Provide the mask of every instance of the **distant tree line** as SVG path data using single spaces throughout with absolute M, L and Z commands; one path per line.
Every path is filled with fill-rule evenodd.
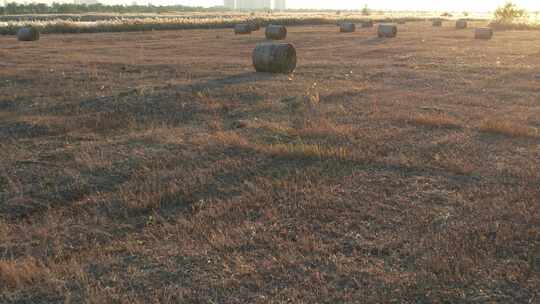
M 97 13 L 155 13 L 178 12 L 194 12 L 217 11 L 224 9 L 220 7 L 209 8 L 184 6 L 180 5 L 164 6 L 142 5 L 113 5 L 93 4 L 89 5 L 83 4 L 61 3 L 53 3 L 50 5 L 40 3 L 20 4 L 12 2 L 14 3 L 7 3 L 4 7 L 0 6 L 0 14 L 5 15 L 38 14 L 68 14 Z

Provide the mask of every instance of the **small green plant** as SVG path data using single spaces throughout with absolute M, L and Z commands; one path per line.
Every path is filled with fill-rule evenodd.
M 368 16 L 369 14 L 370 16 L 370 11 L 367 5 L 367 4 L 363 7 L 362 11 L 362 15 Z
M 525 10 L 520 8 L 515 4 L 513 2 L 509 1 L 504 5 L 496 9 L 495 14 L 494 12 L 495 21 L 499 23 L 511 23 L 518 19 L 525 17 L 527 13 L 526 12 Z

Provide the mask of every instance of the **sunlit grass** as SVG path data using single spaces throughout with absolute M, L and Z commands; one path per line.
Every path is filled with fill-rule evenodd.
M 487 133 L 491 133 L 504 135 L 518 137 L 536 137 L 540 136 L 539 130 L 530 127 L 524 124 L 517 122 L 510 121 L 499 119 L 487 119 L 482 122 L 480 126 L 480 130 Z
M 351 157 L 351 153 L 348 148 L 339 146 L 332 146 L 321 144 L 295 143 L 289 144 L 277 144 L 268 146 L 265 150 L 272 155 L 291 158 L 308 159 L 316 159 L 323 160 L 327 159 L 342 160 L 349 160 Z
M 434 114 L 420 114 L 412 116 L 409 120 L 410 123 L 426 126 L 436 127 L 443 128 L 452 128 L 459 127 L 460 125 L 459 121 L 453 117 L 445 113 L 438 113 Z
M 0 260 L 0 286 L 0 290 L 5 289 L 9 290 L 23 287 L 27 287 L 37 283 L 42 280 L 45 275 L 43 267 L 42 268 L 34 258 L 27 258 L 20 260 Z
M 383 21 L 396 21 L 400 19 L 408 21 L 419 21 L 439 16 L 439 12 L 374 12 L 371 16 L 366 16 L 356 11 L 338 13 L 327 11 L 325 12 L 304 12 L 260 13 L 252 14 L 245 12 L 228 12 L 209 14 L 194 13 L 159 15 L 146 14 L 134 15 L 102 14 L 94 16 L 89 15 L 60 15 L 40 16 L 40 20 L 26 21 L 20 21 L 17 16 L 10 17 L 5 16 L 0 23 L 0 34 L 15 34 L 19 27 L 32 25 L 44 33 L 80 33 L 103 32 L 140 31 L 157 30 L 190 29 L 195 28 L 224 28 L 231 27 L 235 24 L 249 20 L 256 21 L 263 25 L 271 23 L 276 23 L 290 25 L 313 24 L 334 24 L 338 21 L 350 21 L 357 22 L 368 18 Z M 482 14 L 473 15 L 467 18 L 480 19 L 489 19 L 490 15 Z M 83 16 L 85 21 L 78 21 Z M 455 15 L 456 18 L 464 16 Z

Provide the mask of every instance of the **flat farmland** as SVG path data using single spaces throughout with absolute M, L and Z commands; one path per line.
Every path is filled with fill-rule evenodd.
M 540 31 L 496 31 L 492 40 L 474 40 L 474 29 L 455 30 L 450 21 L 437 29 L 427 22 L 400 24 L 397 39 L 376 38 L 376 27 L 341 35 L 336 26 L 290 26 L 287 41 L 295 44 L 299 66 L 292 75 L 254 73 L 250 52 L 264 37 L 264 29 L 249 35 L 234 35 L 231 29 L 85 34 L 44 34 L 38 42 L 22 43 L 14 37 L 0 36 L 0 303 L 537 303 L 540 289 Z

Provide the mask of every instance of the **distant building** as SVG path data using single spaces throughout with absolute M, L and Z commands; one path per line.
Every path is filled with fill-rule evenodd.
M 75 4 L 84 5 L 95 5 L 100 3 L 96 0 L 75 0 L 74 2 Z
M 286 10 L 286 0 L 274 0 L 274 5 L 273 9 L 276 10 Z
M 272 0 L 224 0 L 224 7 L 229 8 L 227 9 L 246 10 L 268 10 L 272 9 Z M 281 0 L 278 2 L 285 2 L 285 0 Z
M 224 7 L 225 7 L 232 10 L 236 9 L 236 0 L 224 0 Z
M 269 0 L 236 0 L 236 9 L 241 10 L 252 10 L 267 9 L 271 9 L 271 1 Z
M 243 10 L 248 9 L 252 6 L 251 4 L 251 0 L 236 0 L 235 7 L 235 9 L 239 10 Z

